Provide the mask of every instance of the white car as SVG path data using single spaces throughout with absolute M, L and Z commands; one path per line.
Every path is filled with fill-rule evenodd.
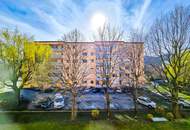
M 54 108 L 59 109 L 64 107 L 65 106 L 64 101 L 64 99 L 62 95 L 60 94 L 56 94 L 54 100 Z
M 146 106 L 150 108 L 156 108 L 156 103 L 152 101 L 147 97 L 140 96 L 139 98 L 138 96 L 137 102 Z
M 55 98 L 63 98 L 63 97 L 61 93 L 56 93 L 55 96 Z
M 182 99 L 179 99 L 178 103 L 179 105 L 180 106 L 184 108 L 190 108 L 190 102 Z
M 122 93 L 122 90 L 121 89 L 117 89 L 116 92 L 118 93 Z

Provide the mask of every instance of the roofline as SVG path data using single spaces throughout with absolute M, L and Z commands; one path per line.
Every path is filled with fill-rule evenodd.
M 133 44 L 131 43 L 136 44 L 144 44 L 144 42 L 140 41 L 134 42 L 120 41 L 94 41 L 90 42 L 86 41 L 82 42 L 84 41 L 80 41 L 76 43 L 80 43 L 91 44 L 98 42 L 120 42 L 128 44 Z M 33 41 L 36 43 L 43 43 L 56 42 L 57 44 L 66 43 L 74 43 L 72 42 L 58 41 Z
M 61 41 L 57 40 L 58 41 L 33 41 L 36 42 L 63 42 L 65 41 Z
M 144 42 L 140 41 L 136 41 L 138 42 L 123 42 L 129 44 L 131 43 L 132 44 L 144 44 Z

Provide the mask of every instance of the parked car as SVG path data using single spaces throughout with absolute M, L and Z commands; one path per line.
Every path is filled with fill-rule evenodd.
M 91 89 L 89 88 L 85 89 L 84 89 L 83 93 L 85 94 L 86 93 L 90 93 L 91 91 Z
M 152 85 L 158 87 L 156 86 L 163 85 L 164 85 L 168 82 L 165 80 L 159 79 L 155 79 L 157 80 L 151 81 L 151 83 Z
M 162 94 L 165 100 L 170 101 L 171 101 L 171 95 L 172 94 L 166 92 L 162 93 Z
M 141 96 L 137 98 L 137 102 L 146 106 L 150 108 L 156 108 L 156 103 L 152 101 L 147 97 L 146 97 Z
M 104 93 L 104 88 L 92 88 L 92 93 Z
M 186 100 L 182 99 L 179 99 L 178 102 L 179 106 L 183 108 L 190 108 L 190 102 Z
M 55 94 L 54 103 L 54 108 L 59 109 L 63 108 L 65 105 L 64 101 L 64 97 L 59 93 L 57 93 Z
M 108 93 L 114 93 L 114 92 L 113 88 L 108 88 Z
M 117 89 L 116 92 L 118 93 L 122 93 L 122 90 L 121 89 Z
M 51 108 L 51 107 L 53 103 L 53 100 L 52 102 L 51 98 L 47 97 L 48 98 L 41 98 L 33 100 L 32 103 L 36 108 L 48 109 Z
M 54 98 L 63 98 L 62 94 L 60 93 L 56 93 L 54 96 Z
M 53 87 L 51 87 L 46 89 L 45 88 L 44 93 L 51 93 L 55 91 L 55 88 Z

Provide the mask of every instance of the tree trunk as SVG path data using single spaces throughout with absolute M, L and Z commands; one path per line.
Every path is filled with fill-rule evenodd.
M 172 111 L 174 115 L 174 116 L 176 119 L 181 117 L 180 111 L 179 110 L 178 97 L 179 89 L 178 91 L 177 87 L 174 87 L 173 91 L 172 92 Z
M 177 99 L 176 101 L 172 101 L 172 111 L 174 115 L 174 116 L 176 119 L 181 117 L 180 111 L 179 110 L 179 106 L 177 102 Z
M 134 105 L 134 110 L 136 116 L 138 111 L 137 104 L 137 88 L 135 86 L 133 93 L 133 97 Z
M 105 88 L 105 92 L 106 104 L 106 109 L 107 115 L 107 119 L 110 119 L 111 115 L 110 106 L 110 99 L 108 91 L 108 87 Z
M 15 81 L 13 81 L 13 90 L 15 91 L 15 95 L 17 99 L 17 105 L 19 106 L 21 104 L 20 93 L 20 88 L 17 87 L 17 82 Z
M 22 104 L 21 103 L 20 90 L 19 88 L 17 93 L 18 99 L 18 105 Z
M 76 103 L 76 93 L 73 89 L 72 91 L 72 104 L 71 115 L 71 119 L 72 121 L 76 119 L 77 114 Z

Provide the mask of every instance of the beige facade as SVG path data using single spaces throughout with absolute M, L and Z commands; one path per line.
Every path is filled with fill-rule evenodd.
M 103 62 L 101 59 L 101 54 L 103 51 L 98 49 L 100 48 L 97 46 L 100 46 L 102 42 L 100 41 L 97 41 L 93 42 L 80 42 L 77 44 L 83 44 L 81 45 L 85 46 L 85 50 L 82 54 L 84 57 L 83 63 L 84 62 L 86 63 L 88 68 L 87 68 L 89 72 L 82 82 L 82 86 L 88 87 L 92 87 L 101 86 L 102 79 L 101 78 L 101 74 L 99 66 Z M 132 67 L 130 63 L 128 61 L 130 58 L 131 47 L 135 45 L 136 46 L 140 46 L 144 51 L 144 46 L 142 42 L 138 42 L 134 43 L 121 41 L 113 41 L 111 42 L 107 42 L 107 44 L 112 44 L 115 46 L 119 46 L 119 48 L 122 48 L 123 53 L 120 54 L 120 57 L 122 61 L 126 61 L 122 64 L 118 65 L 118 69 L 116 70 L 115 71 L 112 76 L 115 77 L 113 76 L 117 75 L 117 78 L 114 79 L 113 87 L 124 86 L 129 86 L 130 76 L 130 68 Z M 62 63 L 64 59 L 63 52 L 64 51 L 63 44 L 66 42 L 62 41 L 36 41 L 37 44 L 51 45 L 53 53 L 51 59 L 52 62 L 56 64 Z M 144 68 L 144 54 L 143 50 L 140 56 L 141 56 L 141 66 L 138 68 L 141 69 L 143 72 Z M 143 83 L 144 81 L 144 74 L 142 74 L 141 78 L 140 78 Z M 122 67 L 122 71 L 120 71 L 121 69 Z

